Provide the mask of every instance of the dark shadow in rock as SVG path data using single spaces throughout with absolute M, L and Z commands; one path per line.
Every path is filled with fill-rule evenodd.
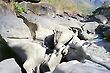
M 69 47 L 68 52 L 66 56 L 63 56 L 62 61 L 61 59 L 61 63 L 64 62 L 73 61 L 71 60 L 76 60 L 82 63 L 84 63 L 84 59 L 85 60 L 87 56 L 85 52 L 84 51 L 81 46 L 77 47 L 72 47 L 72 45 L 70 45 L 70 49 Z
M 75 34 L 78 30 L 78 36 L 77 37 L 81 40 L 86 40 L 83 34 L 82 35 L 82 30 L 79 28 L 75 27 L 71 27 L 70 31 L 72 28 L 72 30 Z M 81 27 L 82 29 L 84 28 L 82 27 Z M 76 30 L 77 30 L 77 31 L 76 32 Z
M 49 66 L 45 64 L 41 64 L 40 67 L 40 73 L 44 73 L 50 71 L 49 67 L 47 67 Z
M 93 16 L 91 15 L 92 16 L 88 16 L 87 19 L 86 17 L 84 21 L 80 21 L 83 22 L 95 22 L 95 21 L 99 23 L 101 23 L 101 21 Z
M 26 73 L 26 71 L 23 67 L 24 62 L 27 60 L 27 57 L 24 50 L 20 49 L 23 47 L 15 46 L 11 48 L 15 49 L 17 50 L 13 51 L 13 56 L 18 64 L 21 68 L 22 69 L 22 73 Z
M 44 45 L 50 49 L 53 49 L 55 47 L 54 40 L 54 34 L 47 36 L 44 41 Z
M 108 23 L 108 19 L 103 15 L 90 15 L 86 17 L 85 20 L 81 21 L 82 22 L 97 22 L 101 24 L 105 24 Z
M 53 49 L 55 48 L 54 39 L 54 34 L 47 36 L 44 40 L 44 45 L 47 47 L 46 54 L 53 53 Z
M 6 41 L 2 38 L 2 40 L 0 37 L 0 61 L 11 58 L 14 58 L 15 60 L 21 68 L 22 69 L 22 73 L 26 73 L 25 69 L 23 67 L 23 63 L 21 59 L 12 49 L 12 48 L 9 47 Z
M 103 32 L 109 29 L 110 29 L 110 27 L 105 25 L 99 25 L 95 30 L 95 32 L 97 35 L 98 33 L 100 37 L 104 37 L 104 36 Z
M 104 39 L 103 41 L 104 37 L 105 39 L 104 32 L 110 29 L 110 26 L 106 25 L 99 25 L 95 30 L 96 34 L 98 34 L 100 36 L 96 39 L 102 39 L 102 40 L 102 41 L 97 42 L 96 40 L 95 44 L 98 44 L 96 45 L 101 46 L 105 48 L 107 52 L 110 52 L 110 42 L 108 42 L 105 40 Z
M 22 60 L 23 61 L 27 60 L 27 57 L 25 53 L 25 50 L 22 50 L 22 47 L 16 46 L 10 48 L 16 49 L 13 51 L 17 54 L 19 55 L 17 56 L 20 56 Z

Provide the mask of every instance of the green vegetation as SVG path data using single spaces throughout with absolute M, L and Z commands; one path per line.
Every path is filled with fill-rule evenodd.
M 17 14 L 22 14 L 27 12 L 27 8 L 26 8 L 22 6 L 17 2 L 14 2 L 15 10 Z

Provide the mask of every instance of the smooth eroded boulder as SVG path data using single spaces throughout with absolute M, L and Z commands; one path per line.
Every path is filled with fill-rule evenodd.
M 22 73 L 21 70 L 21 69 L 14 59 L 12 58 L 8 59 L 7 59 L 0 62 L 0 73 Z
M 105 68 L 99 65 L 93 63 L 89 61 L 88 61 L 85 63 L 81 63 L 75 60 L 71 61 L 70 61 L 66 63 L 67 62 L 64 62 L 58 65 L 58 66 L 53 73 L 109 73 L 110 71 L 105 69 Z
M 14 11 L 12 11 L 11 7 L 7 4 L 1 1 L 0 2 L 0 33 L 3 38 L 8 38 L 6 37 L 13 38 L 13 37 L 16 38 L 14 37 L 19 38 L 25 38 L 30 37 L 30 32 L 26 24 L 24 24 L 22 20 L 18 18 L 16 17 L 18 16 L 16 16 Z

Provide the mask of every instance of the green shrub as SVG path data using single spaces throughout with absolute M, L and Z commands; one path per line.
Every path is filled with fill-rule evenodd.
M 22 14 L 27 12 L 27 8 L 26 8 L 22 6 L 17 2 L 14 2 L 15 10 L 17 14 Z

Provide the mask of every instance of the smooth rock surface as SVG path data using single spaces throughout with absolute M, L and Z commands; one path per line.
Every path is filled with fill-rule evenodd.
M 31 37 L 30 34 L 30 32 L 26 24 L 24 24 L 22 20 L 18 18 L 17 17 L 13 11 L 9 8 L 7 7 L 9 7 L 8 4 L 4 3 L 5 2 L 0 1 L 1 6 L 0 4 L 1 8 L 0 6 L 0 33 L 3 38 L 11 37 L 14 38 L 12 37 L 19 38 L 27 38 Z
M 67 26 L 65 27 L 69 28 L 67 27 L 75 27 L 81 29 L 80 25 L 81 25 L 79 21 L 77 21 L 74 19 L 69 20 L 64 18 L 56 17 L 55 18 L 48 16 L 39 16 L 32 14 L 26 14 L 22 15 L 24 16 L 29 20 L 34 23 L 39 24 L 44 27 L 47 28 L 51 29 L 55 29 L 55 27 L 58 31 L 58 29 L 63 31 L 64 30 L 66 29 L 63 29 L 63 27 Z M 59 29 L 59 28 L 60 28 L 61 29 Z M 62 28 L 61 28 L 61 27 L 62 27 Z
M 19 20 L 16 16 L 11 15 L 7 15 L 7 16 L 0 17 L 0 24 L 1 22 L 0 28 L 0 32 L 2 36 L 2 37 L 7 38 L 8 37 L 12 37 L 25 38 L 29 38 L 30 36 L 30 32 L 28 28 L 23 22 L 20 18 Z
M 2 61 L 1 63 L 0 61 L 0 73 L 22 73 L 21 70 L 21 69 L 14 59 L 12 57 L 11 59 L 7 59 Z
M 105 68 L 99 65 L 95 64 L 94 63 L 87 60 L 86 63 L 81 63 L 75 60 L 71 61 L 70 61 L 66 63 L 66 62 L 59 64 L 58 66 L 53 73 L 109 73 L 110 71 L 105 69 Z

